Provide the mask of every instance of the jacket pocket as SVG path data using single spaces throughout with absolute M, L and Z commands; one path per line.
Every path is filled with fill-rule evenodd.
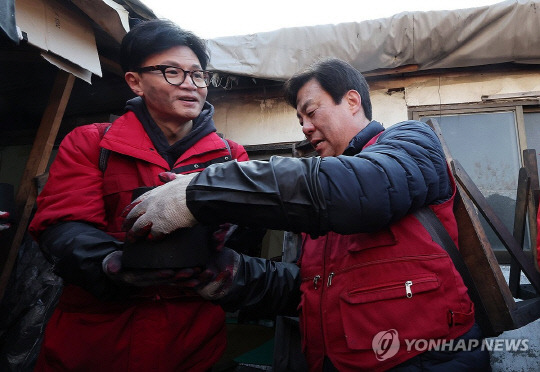
M 391 246 L 397 244 L 397 240 L 394 234 L 390 228 L 385 228 L 373 233 L 361 233 L 355 234 L 355 239 L 349 239 L 347 246 L 348 252 L 357 252 L 366 249 L 387 246 Z
M 350 304 L 360 304 L 384 300 L 404 298 L 411 298 L 415 295 L 425 292 L 437 289 L 440 285 L 436 275 L 431 275 L 412 278 L 375 285 L 370 287 L 355 289 L 341 295 L 341 298 L 346 302 Z
M 437 290 L 440 286 L 440 281 L 435 273 L 422 273 L 420 274 L 405 275 L 365 286 L 361 286 L 350 289 L 340 295 L 340 309 L 346 341 L 349 348 L 355 350 L 362 350 L 371 349 L 374 338 L 377 333 L 395 329 L 402 344 L 404 339 L 427 339 L 444 337 L 450 332 L 446 316 L 448 309 L 443 293 Z

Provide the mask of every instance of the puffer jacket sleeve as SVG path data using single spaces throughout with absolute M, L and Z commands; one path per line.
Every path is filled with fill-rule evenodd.
M 79 286 L 101 299 L 118 299 L 133 292 L 135 288 L 118 285 L 107 277 L 102 270 L 102 260 L 110 253 L 116 250 L 121 250 L 123 244 L 104 232 L 90 225 L 80 222 L 69 221 L 58 223 L 48 228 L 41 234 L 40 247 L 46 256 L 53 264 L 54 271 L 67 283 Z
M 400 219 L 410 212 L 427 205 L 442 203 L 452 196 L 453 188 L 448 172 L 446 160 L 440 142 L 430 127 L 421 122 L 407 121 L 396 125 L 384 131 L 373 145 L 367 147 L 354 157 L 342 156 L 323 159 L 320 169 L 319 178 L 327 204 L 329 224 L 331 230 L 343 234 L 359 232 L 372 232 Z
M 286 230 L 298 232 L 305 231 L 311 232 L 328 231 L 327 226 L 321 226 L 327 219 L 325 215 L 326 204 L 318 178 L 320 158 L 308 158 L 302 159 L 279 157 L 272 157 L 269 162 L 261 161 L 233 162 L 211 165 L 193 179 L 186 191 L 187 205 L 199 223 L 210 224 L 230 222 L 243 226 L 262 227 L 278 230 Z
M 393 126 L 382 133 L 374 144 L 353 156 L 344 156 L 320 158 L 295 158 L 273 157 L 268 161 L 233 162 L 211 166 L 193 179 L 187 190 L 187 205 L 197 220 L 203 223 L 219 223 L 227 221 L 239 224 L 320 235 L 332 231 L 342 234 L 375 231 L 401 218 L 415 209 L 447 200 L 452 194 L 452 188 L 443 151 L 436 135 L 426 124 L 415 121 L 407 121 Z

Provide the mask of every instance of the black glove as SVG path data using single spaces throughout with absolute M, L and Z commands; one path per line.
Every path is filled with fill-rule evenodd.
M 227 294 L 231 287 L 240 262 L 240 255 L 232 249 L 225 247 L 226 242 L 237 229 L 237 225 L 223 224 L 213 234 L 213 238 L 215 246 L 210 260 L 207 262 L 205 270 L 191 278 L 187 283 L 191 286 L 204 298 L 208 300 L 216 300 L 221 298 Z
M 141 270 L 122 270 L 122 251 L 114 251 L 106 256 L 102 263 L 102 267 L 105 274 L 114 281 L 121 284 L 125 284 L 139 287 L 143 287 L 159 285 L 170 285 L 185 288 L 192 288 L 200 282 L 191 280 L 202 272 L 198 267 L 175 270 L 171 269 Z
M 226 247 L 224 247 L 220 250 L 215 252 L 212 257 L 205 270 L 195 278 L 191 279 L 197 292 L 204 298 L 208 300 L 217 300 L 228 294 L 233 282 L 234 277 L 238 269 L 240 261 L 240 255 L 233 250 Z

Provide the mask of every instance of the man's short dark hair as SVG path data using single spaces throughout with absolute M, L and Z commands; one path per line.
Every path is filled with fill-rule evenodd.
M 369 92 L 369 87 L 366 80 L 360 72 L 346 62 L 336 58 L 329 58 L 317 62 L 308 67 L 307 69 L 296 74 L 287 81 L 284 86 L 286 102 L 296 109 L 298 92 L 310 79 L 315 79 L 321 86 L 332 98 L 335 103 L 339 104 L 347 91 L 351 90 L 355 90 L 360 94 L 363 108 L 365 115 L 368 120 L 372 120 L 372 107 Z
M 147 58 L 153 55 L 177 46 L 186 46 L 190 48 L 199 59 L 202 69 L 206 69 L 209 59 L 209 55 L 204 41 L 200 38 L 191 32 L 183 29 L 171 21 L 163 19 L 154 19 L 156 20 L 144 21 L 134 26 L 124 37 L 121 44 L 120 53 L 120 60 L 121 66 L 124 72 L 131 71 L 141 66 Z

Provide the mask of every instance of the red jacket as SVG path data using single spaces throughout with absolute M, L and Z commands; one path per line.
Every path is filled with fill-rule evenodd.
M 304 352 L 311 371 L 321 371 L 325 355 L 339 371 L 385 370 L 395 366 L 424 351 L 420 348 L 407 350 L 407 342 L 414 339 L 430 340 L 443 339 L 453 339 L 467 332 L 474 323 L 474 306 L 467 294 L 467 289 L 448 254 L 434 242 L 429 234 L 413 214 L 409 214 L 397 222 L 374 233 L 362 233 L 343 235 L 331 232 L 314 240 L 305 234 L 302 250 L 301 263 L 302 291 L 300 323 Z M 454 193 L 450 199 L 440 204 L 429 206 L 437 215 L 457 245 L 457 226 L 452 208 L 456 188 L 450 173 Z M 399 349 L 374 352 L 375 347 L 385 347 L 377 342 L 376 335 L 389 330 L 388 335 L 395 335 L 399 341 Z M 377 136 L 369 142 L 368 146 L 376 140 Z
M 147 290 L 144 294 L 123 301 L 102 301 L 78 286 L 66 285 L 58 306 L 48 324 L 36 370 L 67 371 L 206 371 L 220 358 L 226 347 L 224 313 L 222 309 L 196 296 L 181 297 L 173 291 L 161 289 Z M 154 186 L 162 183 L 158 178 L 158 173 L 171 170 L 168 163 L 158 154 L 140 122 L 131 111 L 115 121 L 102 139 L 98 129 L 101 124 L 94 124 L 78 127 L 64 138 L 50 172 L 49 180 L 38 198 L 38 210 L 30 226 L 31 233 L 37 238 L 48 227 L 63 221 L 84 221 L 123 241 L 121 212 L 130 203 L 132 190 L 141 186 Z M 249 160 L 247 154 L 242 146 L 230 141 L 230 154 L 224 141 L 213 131 L 203 137 L 180 156 L 173 168 L 196 163 L 201 164 L 215 158 L 232 155 L 239 161 Z M 99 169 L 100 146 L 112 150 L 104 173 Z

